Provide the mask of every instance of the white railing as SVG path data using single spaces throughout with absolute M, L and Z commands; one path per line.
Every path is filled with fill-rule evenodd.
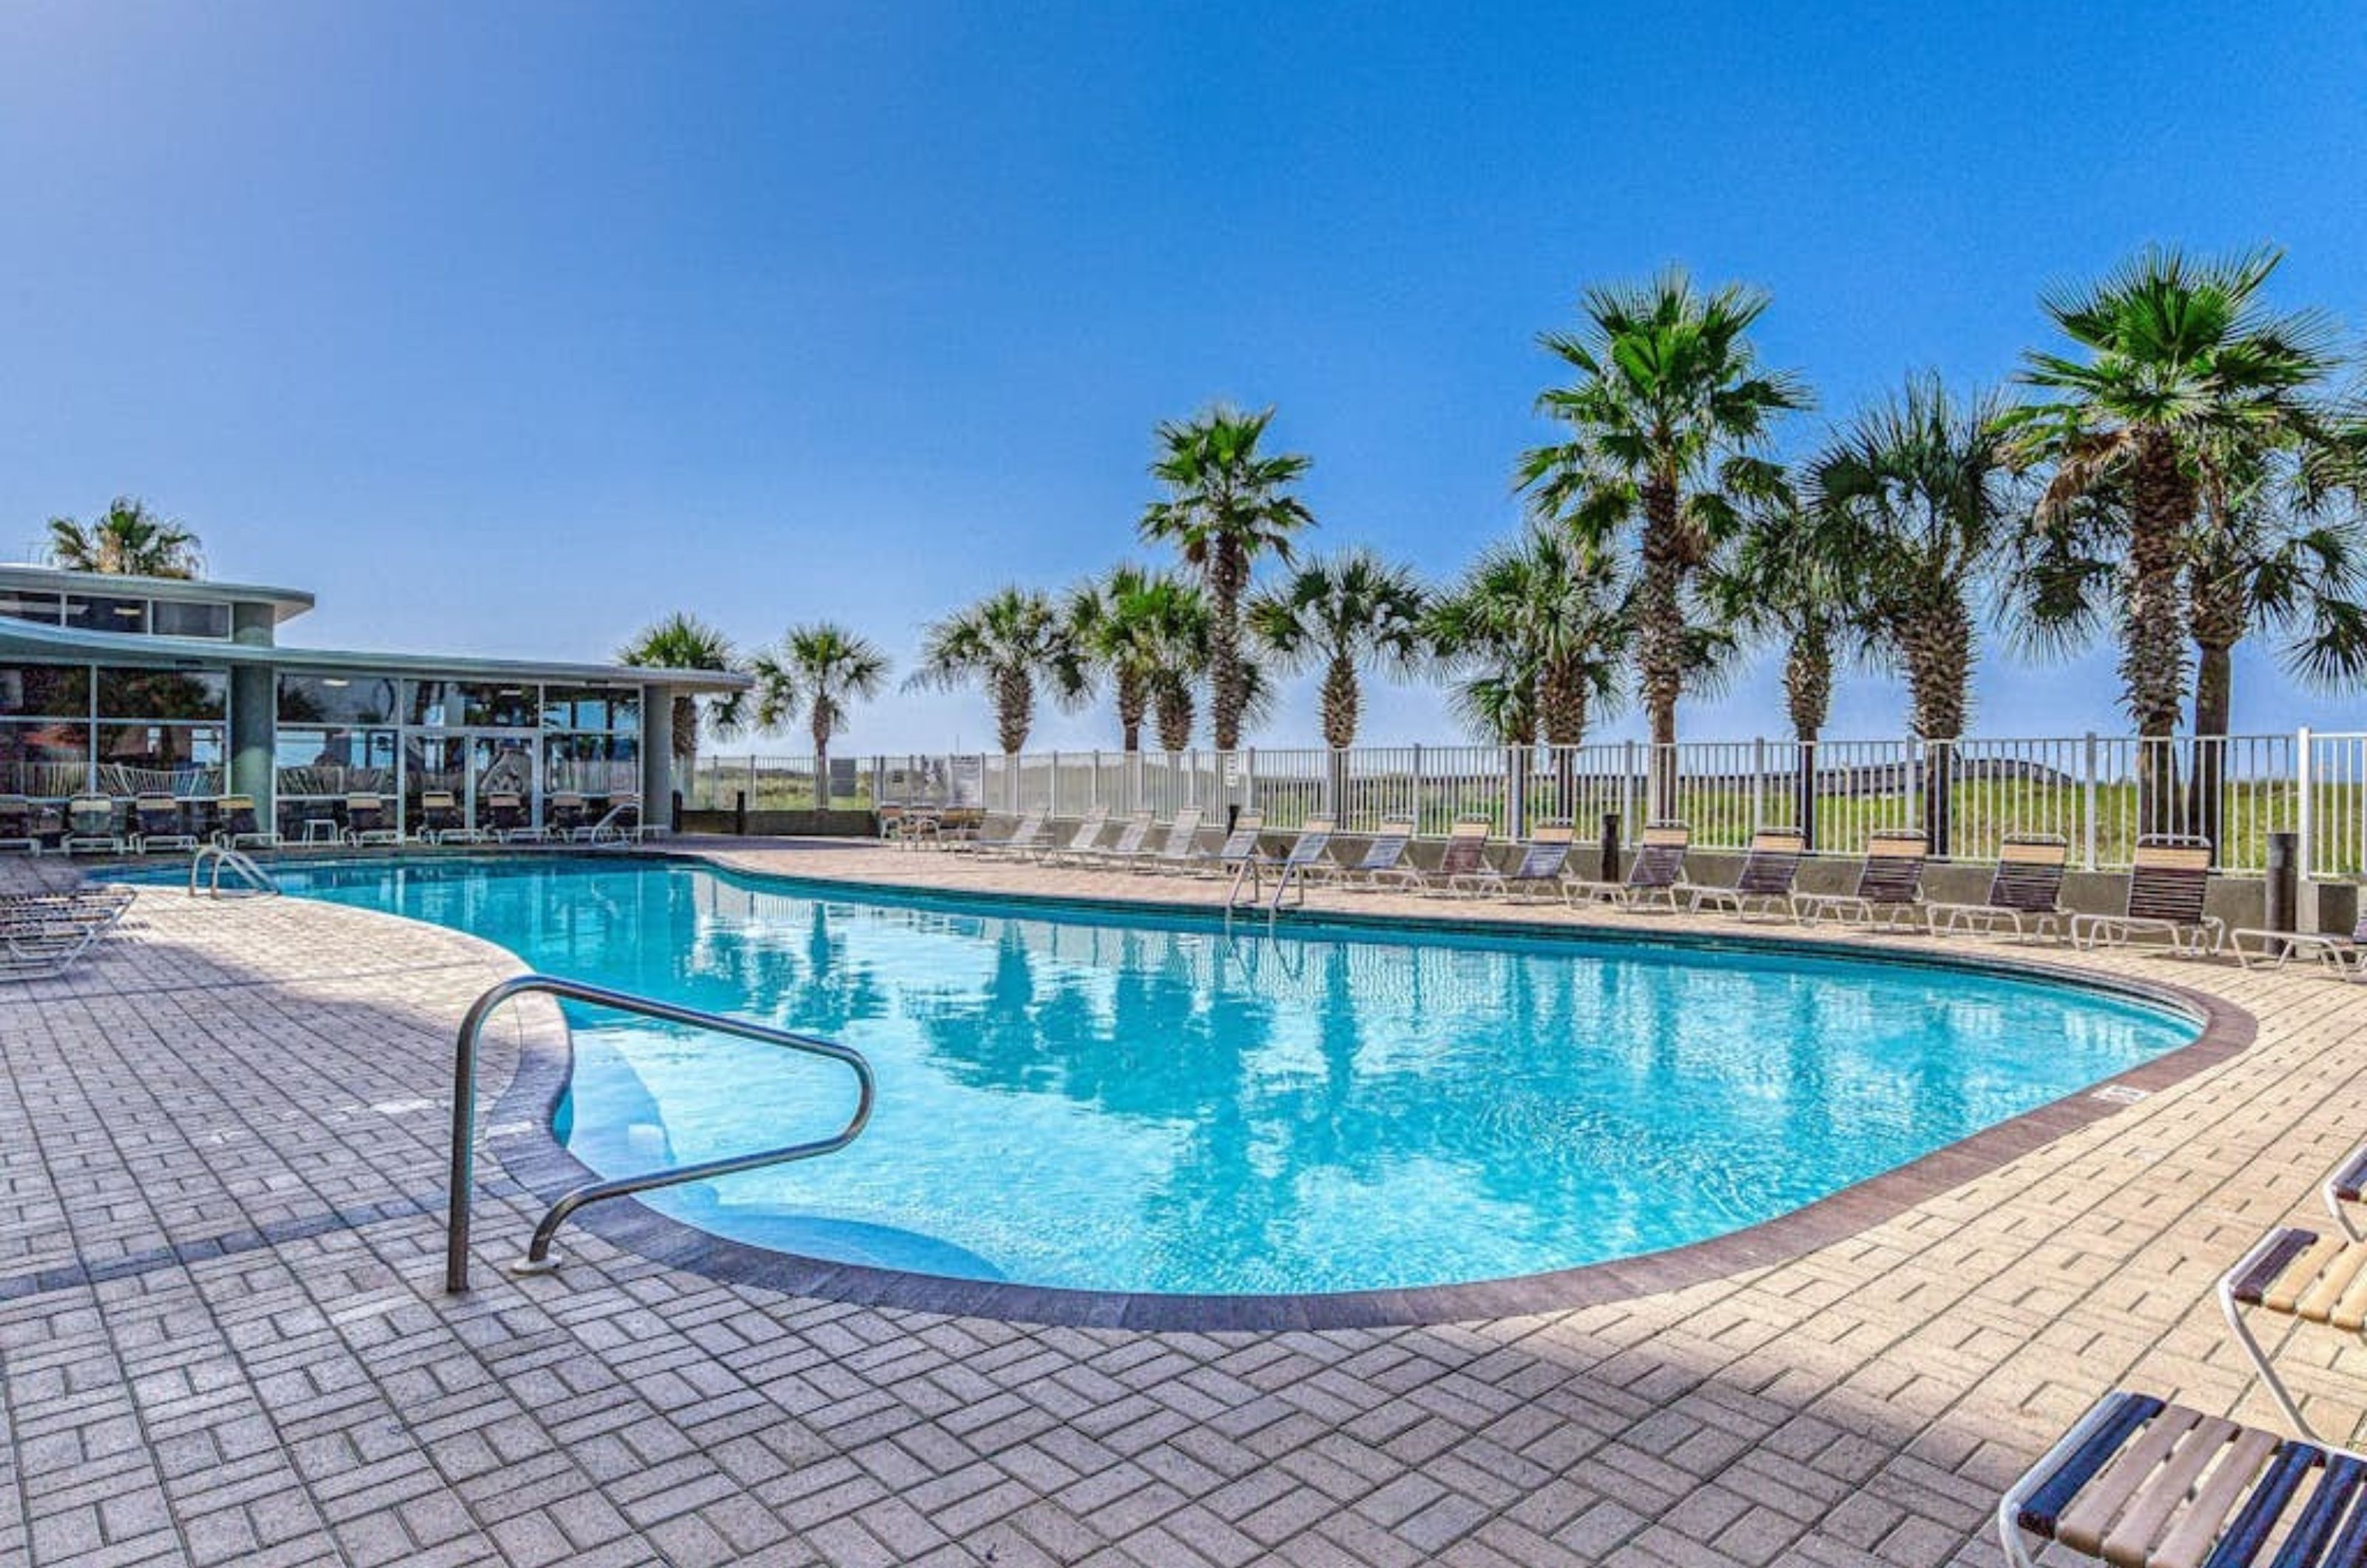
M 2140 831 L 2199 832 L 2214 840 L 2225 870 L 2259 871 L 2270 832 L 2297 834 L 2305 875 L 2367 875 L 2367 734 L 2299 732 L 2143 743 L 2131 737 L 1977 737 L 1943 744 L 1905 739 L 1822 741 L 1811 750 L 1790 739 L 1684 742 L 1674 748 L 1672 798 L 1655 799 L 1651 747 L 1626 741 L 1563 749 L 1461 745 L 1165 751 L 1060 750 L 1021 754 L 911 754 L 832 761 L 834 803 L 969 806 L 1002 814 L 1041 807 L 1071 819 L 1100 805 L 1117 816 L 1149 808 L 1161 822 L 1193 806 L 1221 821 L 1228 810 L 1256 806 L 1275 829 L 1293 829 L 1316 811 L 1331 811 L 1344 832 L 1368 832 L 1388 816 L 1413 816 L 1422 835 L 1443 835 L 1459 816 L 1480 815 L 1507 836 L 1550 818 L 1570 818 L 1590 842 L 1612 816 L 1629 843 L 1655 816 L 1684 819 L 1702 848 L 1741 849 L 1759 827 L 1803 827 L 1819 852 L 1854 854 L 1880 829 L 1925 829 L 1952 860 L 1992 860 L 2009 834 L 2055 833 L 2070 842 L 2074 864 L 2101 870 L 2125 866 Z M 810 758 L 704 756 L 682 782 L 691 809 L 810 807 L 814 795 Z

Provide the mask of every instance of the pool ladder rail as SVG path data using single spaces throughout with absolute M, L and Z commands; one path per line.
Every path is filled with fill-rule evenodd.
M 502 982 L 481 994 L 464 1015 L 456 1042 L 450 1177 L 448 1190 L 446 1291 L 455 1294 L 470 1289 L 470 1237 L 473 1178 L 476 1066 L 480 1036 L 490 1015 L 516 997 L 538 994 L 773 1044 L 847 1066 L 857 1080 L 857 1106 L 844 1127 L 832 1137 L 635 1176 L 592 1181 L 562 1193 L 535 1227 L 526 1256 L 510 1268 L 516 1275 L 551 1272 L 560 1263 L 550 1246 L 559 1229 L 574 1212 L 594 1202 L 832 1154 L 846 1147 L 861 1134 L 872 1114 L 877 1085 L 868 1059 L 850 1046 L 724 1015 L 704 1012 L 659 1000 L 548 976 L 527 974 Z
M 201 873 L 211 869 L 206 890 L 210 897 L 222 897 L 221 878 L 226 868 L 245 884 L 248 892 L 268 896 L 277 895 L 281 891 L 274 878 L 246 853 L 226 845 L 210 843 L 198 846 L 192 853 L 187 889 L 191 897 L 198 894 Z

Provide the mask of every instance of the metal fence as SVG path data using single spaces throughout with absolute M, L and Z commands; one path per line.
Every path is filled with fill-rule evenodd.
M 1423 835 L 1442 835 L 1458 817 L 1479 816 L 1511 837 L 1549 818 L 1572 818 L 1588 838 L 1613 814 L 1629 843 L 1657 817 L 1685 820 L 1702 848 L 1742 849 L 1760 827 L 1804 828 L 1818 852 L 1857 854 L 1876 830 L 1922 828 L 1954 860 L 1990 860 L 2009 834 L 2052 833 L 2069 840 L 2075 863 L 2095 870 L 2125 867 L 2140 832 L 2191 832 L 2212 839 L 2225 870 L 2259 871 L 2271 832 L 2297 834 L 2303 874 L 2327 877 L 2367 874 L 2367 734 L 2305 731 L 2146 743 L 2129 737 L 1977 738 L 1942 744 L 1908 739 L 1799 742 L 1764 739 L 1681 743 L 1655 763 L 1652 747 L 1633 741 L 1571 748 L 1469 746 L 1119 752 L 1104 750 L 832 758 L 831 797 L 840 808 L 906 803 L 1076 816 L 1097 805 L 1168 820 L 1187 806 L 1212 813 L 1255 806 L 1280 829 L 1329 811 L 1344 832 L 1369 832 L 1387 817 L 1411 816 Z M 693 809 L 810 809 L 816 795 L 810 758 L 719 755 L 702 759 L 679 781 Z

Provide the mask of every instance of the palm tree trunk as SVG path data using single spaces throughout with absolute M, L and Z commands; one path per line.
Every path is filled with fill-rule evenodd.
M 1189 749 L 1195 714 L 1190 686 L 1179 677 L 1162 683 L 1155 703 L 1157 730 L 1161 749 L 1171 753 L 1180 753 Z
M 2232 717 L 2232 638 L 2224 641 L 2215 637 L 2207 641 L 2198 639 L 2197 680 L 2193 702 L 2194 752 L 2187 831 L 2211 840 L 2214 864 L 2220 860 L 2225 836 L 2225 746 Z
M 814 763 L 814 786 L 815 807 L 817 813 L 827 812 L 831 807 L 829 756 L 830 728 L 819 716 L 821 705 L 816 701 L 817 716 L 810 728 Z
M 1651 755 L 1647 814 L 1653 818 L 1670 817 L 1677 809 L 1678 774 L 1676 712 L 1684 675 L 1682 588 L 1683 570 L 1679 492 L 1674 482 L 1656 480 L 1643 486 L 1645 525 L 1642 574 L 1637 592 L 1638 660 L 1642 694 L 1648 717 Z
M 1577 749 L 1582 745 L 1588 722 L 1588 693 L 1583 679 L 1573 671 L 1549 666 L 1540 678 L 1538 705 L 1543 725 L 1543 739 L 1553 758 L 1556 796 L 1554 816 L 1575 818 L 1577 798 Z
M 1237 748 L 1247 694 L 1240 644 L 1240 603 L 1246 573 L 1240 545 L 1229 537 L 1219 537 L 1215 543 L 1210 560 L 1211 611 L 1210 663 L 1214 742 L 1217 751 L 1230 753 Z
M 1942 592 L 1909 611 L 1895 634 L 1907 663 L 1912 728 L 1925 745 L 1924 831 L 1932 855 L 1944 858 L 1951 852 L 1953 824 L 1953 785 L 1957 765 L 1954 749 L 1961 739 L 1969 707 L 1973 634 L 1972 617 L 1959 592 Z
M 2178 777 L 2173 740 L 2179 718 L 2185 675 L 2186 607 L 2180 591 L 2181 543 L 2196 510 L 2194 486 L 2180 464 L 2174 441 L 2165 431 L 2148 430 L 2142 434 L 2130 491 L 2130 588 L 2124 611 L 2123 672 L 2129 707 L 2140 739 L 2138 822 L 2141 832 L 2169 832 L 2178 821 Z
M 1360 702 L 1356 667 L 1351 659 L 1336 655 L 1328 664 L 1321 687 L 1320 699 L 1321 724 L 1327 745 L 1334 750 L 1343 750 L 1353 746 L 1359 718 Z
M 1033 693 L 1031 677 L 1023 670 L 1008 669 L 998 671 L 994 679 L 994 695 L 999 741 L 1005 756 L 1016 757 L 1023 750 L 1032 725 Z
M 674 757 L 687 773 L 695 761 L 698 746 L 698 711 L 696 697 L 678 694 L 672 698 L 672 748 Z
M 1795 633 L 1788 648 L 1784 677 L 1787 708 L 1797 743 L 1795 775 L 1795 823 L 1808 847 L 1814 848 L 1818 803 L 1816 753 L 1820 731 L 1829 716 L 1832 685 L 1832 659 L 1829 631 L 1821 626 L 1806 627 Z
M 1148 697 L 1141 674 L 1138 670 L 1122 667 L 1116 672 L 1115 680 L 1116 706 L 1122 732 L 1122 750 L 1128 754 L 1140 750 L 1141 731 L 1148 705 Z

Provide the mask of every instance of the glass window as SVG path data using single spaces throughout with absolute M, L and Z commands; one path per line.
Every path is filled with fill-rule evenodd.
M 83 665 L 0 664 L 0 714 L 32 716 L 87 717 L 90 711 L 90 668 Z
M 413 681 L 405 682 L 407 723 L 413 726 L 440 727 L 458 724 L 459 720 L 459 700 L 454 683 L 439 681 Z
M 180 602 L 157 599 L 152 604 L 153 628 L 155 635 L 226 639 L 231 636 L 232 609 L 227 602 Z
M 383 726 L 396 722 L 397 682 L 391 678 L 379 677 L 283 673 L 277 677 L 277 711 L 280 723 Z
M 0 793 L 62 799 L 87 787 L 91 730 L 86 724 L 0 723 Z
M 223 730 L 216 725 L 103 724 L 99 727 L 96 787 L 113 795 L 125 795 L 161 791 L 185 795 L 221 794 L 224 753 Z
M 640 724 L 641 698 L 638 689 L 621 689 L 611 694 L 609 704 L 611 728 L 620 732 L 638 732 Z
M 69 627 L 94 632 L 144 634 L 148 631 L 148 602 L 143 599 L 121 598 L 71 593 L 64 600 L 63 624 Z
M 0 589 L 0 615 L 54 625 L 59 624 L 62 602 L 60 594 Z
M 602 688 L 550 685 L 544 688 L 542 723 L 544 728 L 557 730 L 604 729 L 607 728 L 607 693 Z
M 571 734 L 546 738 L 545 786 L 547 793 L 570 792 L 594 796 L 639 792 L 638 740 L 630 737 L 591 734 Z
M 225 717 L 226 711 L 227 675 L 219 671 L 176 671 L 100 667 L 98 673 L 98 708 L 99 717 L 184 720 Z
M 533 728 L 538 719 L 538 691 L 531 682 L 459 682 L 464 725 L 473 728 Z
M 279 793 L 288 795 L 337 795 L 352 792 L 392 793 L 399 738 L 393 729 L 280 728 L 275 737 L 275 764 Z

